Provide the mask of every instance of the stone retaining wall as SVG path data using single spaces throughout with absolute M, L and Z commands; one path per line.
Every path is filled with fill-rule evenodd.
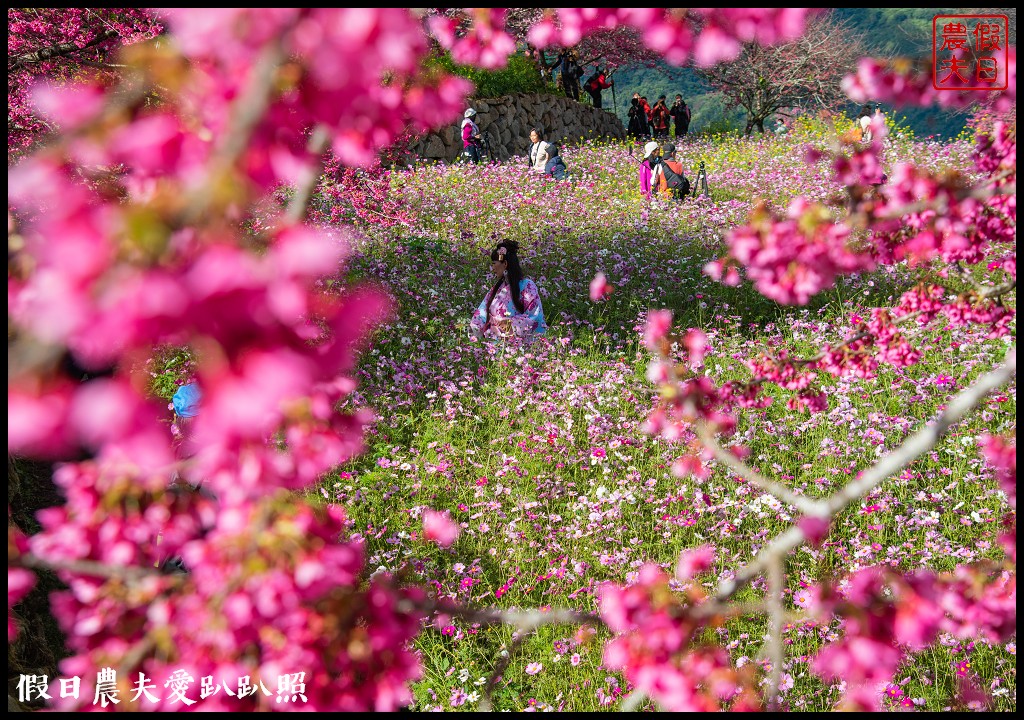
M 530 144 L 529 135 L 531 128 L 539 127 L 543 130 L 545 139 L 567 145 L 577 144 L 586 139 L 600 138 L 611 139 L 625 139 L 626 131 L 621 121 L 609 110 L 599 110 L 588 104 L 577 102 L 564 96 L 548 94 L 516 94 L 497 98 L 475 101 L 470 105 L 477 110 L 476 121 L 497 159 L 506 160 L 512 156 L 527 154 Z M 450 126 L 418 138 L 408 147 L 411 154 L 427 160 L 451 162 L 457 159 L 463 148 L 461 137 L 461 119 Z

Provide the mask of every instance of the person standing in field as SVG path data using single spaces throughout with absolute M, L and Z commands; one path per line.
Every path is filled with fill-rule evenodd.
M 561 76 L 565 93 L 569 97 L 579 102 L 580 92 L 579 79 L 583 74 L 583 70 L 579 64 L 576 51 L 574 50 L 563 49 L 560 62 Z
M 652 119 L 651 122 L 653 130 L 653 135 L 655 139 L 664 139 L 668 138 L 670 118 L 669 110 L 666 104 L 666 96 L 662 95 L 658 99 L 652 109 L 651 115 Z
M 651 182 L 652 190 L 656 190 L 663 199 L 682 200 L 690 193 L 690 183 L 686 177 L 681 163 L 676 158 L 676 146 L 672 143 L 667 141 L 661 148 L 660 161 L 653 170 Z
M 660 148 L 657 142 L 651 141 L 644 146 L 644 155 L 639 167 L 639 177 L 640 189 L 646 200 L 650 201 L 652 190 L 652 178 L 654 170 L 657 166 Z
M 690 109 L 683 99 L 681 95 L 677 94 L 670 109 L 670 115 L 674 122 L 676 140 L 687 136 L 691 118 L 691 113 Z
M 482 142 L 479 128 L 473 120 L 476 115 L 475 109 L 470 108 L 465 111 L 462 123 L 461 133 L 464 145 L 463 158 L 478 164 L 481 160 L 480 149 Z
M 649 129 L 646 114 L 639 102 L 639 95 L 634 93 L 628 113 L 628 123 L 627 127 L 629 135 L 636 140 L 640 140 L 649 136 Z
M 602 108 L 602 100 L 601 93 L 603 89 L 611 88 L 612 84 L 609 74 L 602 68 L 597 68 L 595 72 L 586 82 L 585 88 L 592 98 L 593 106 L 598 109 Z
M 648 132 L 649 136 L 651 132 L 650 130 L 651 126 L 652 110 L 645 96 L 640 96 L 640 105 L 644 112 L 647 120 Z

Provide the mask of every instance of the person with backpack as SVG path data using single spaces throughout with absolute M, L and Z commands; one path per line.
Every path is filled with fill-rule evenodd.
M 652 186 L 656 188 L 660 195 L 666 199 L 681 200 L 690 193 L 690 184 L 684 173 L 681 162 L 677 161 L 675 155 L 676 149 L 674 144 L 667 143 L 661 147 L 660 161 L 654 169 L 652 176 Z
M 479 128 L 473 120 L 476 115 L 475 109 L 470 108 L 465 111 L 461 131 L 464 147 L 462 157 L 464 161 L 471 161 L 478 164 L 481 160 L 480 150 L 483 144 Z
M 690 109 L 683 99 L 681 95 L 677 94 L 670 110 L 670 115 L 674 122 L 676 139 L 679 139 L 687 135 L 691 117 L 691 113 Z
M 653 130 L 653 135 L 655 139 L 664 139 L 668 137 L 669 131 L 670 116 L 668 107 L 666 105 L 666 95 L 661 95 L 656 102 L 651 111 L 651 122 Z
M 652 189 L 652 181 L 653 173 L 659 162 L 658 156 L 660 152 L 658 143 L 651 141 L 644 145 L 644 155 L 639 167 L 639 177 L 640 189 L 646 200 L 650 201 Z
M 548 159 L 545 165 L 544 172 L 545 176 L 553 177 L 557 180 L 563 180 L 567 178 L 567 168 L 563 160 L 560 156 L 560 152 L 558 146 L 553 143 L 548 143 Z
M 587 81 L 584 87 L 591 97 L 595 108 L 601 109 L 602 105 L 601 90 L 612 87 L 612 82 L 609 75 L 603 68 L 597 68 L 595 72 Z

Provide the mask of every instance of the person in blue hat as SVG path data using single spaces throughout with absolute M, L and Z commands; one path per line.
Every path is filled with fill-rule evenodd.
M 192 439 L 194 421 L 200 412 L 202 393 L 197 383 L 189 383 L 178 388 L 172 397 L 172 403 L 174 410 L 174 419 L 171 431 L 175 438 L 174 445 L 176 454 L 180 461 L 195 455 L 195 450 Z M 202 487 L 203 483 L 193 484 L 175 472 L 171 480 L 170 488 L 171 492 L 197 492 L 210 499 L 216 499 L 214 495 Z M 189 573 L 181 557 L 176 555 L 165 558 L 157 564 L 165 573 Z M 157 544 L 159 545 L 161 537 L 158 533 Z
M 172 398 L 175 415 L 174 424 L 176 431 L 172 430 L 178 439 L 176 446 L 180 458 L 190 457 L 195 452 L 191 447 L 192 426 L 195 418 L 199 412 L 202 393 L 197 383 L 189 383 L 178 388 Z
M 178 416 L 184 418 L 193 418 L 198 414 L 199 406 L 202 396 L 201 390 L 195 382 L 179 387 L 172 399 L 175 411 Z

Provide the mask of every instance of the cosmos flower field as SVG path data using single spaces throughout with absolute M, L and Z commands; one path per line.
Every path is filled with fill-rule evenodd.
M 841 193 L 826 164 L 806 164 L 805 148 L 829 143 L 829 126 L 808 120 L 781 138 L 696 137 L 680 144 L 680 158 L 690 178 L 704 161 L 712 197 L 647 206 L 638 190 L 638 148 L 590 141 L 562 151 L 573 178 L 565 183 L 536 177 L 523 161 L 474 166 L 423 166 L 391 173 L 392 192 L 401 197 L 415 221 L 387 229 L 372 225 L 350 234 L 352 249 L 344 269 L 330 284 L 374 283 L 392 295 L 396 311 L 363 354 L 351 406 L 374 410 L 364 453 L 324 478 L 310 494 L 344 508 L 352 535 L 363 538 L 368 567 L 426 584 L 441 595 L 479 606 L 596 610 L 595 591 L 603 581 L 630 583 L 645 562 L 657 562 L 671 574 L 681 550 L 710 543 L 716 550 L 716 567 L 698 580 L 711 589 L 794 521 L 796 512 L 712 461 L 710 478 L 677 478 L 670 469 L 687 445 L 648 436 L 643 428 L 657 389 L 645 376 L 650 358 L 639 337 L 649 309 L 672 308 L 676 331 L 700 327 L 710 340 L 701 370 L 717 382 L 751 376 L 743 360 L 765 350 L 812 356 L 823 343 L 844 340 L 852 315 L 892 304 L 907 288 L 942 271 L 940 266 L 896 266 L 841 280 L 804 307 L 786 307 L 760 296 L 748 282 L 729 288 L 702 273 L 705 264 L 724 254 L 723 233 L 743 221 L 758 198 L 780 208 L 799 194 L 824 202 Z M 841 697 L 842 684 L 826 684 L 808 670 L 808 659 L 839 631 L 803 615 L 808 586 L 872 565 L 950 571 L 958 564 L 1004 557 L 996 538 L 1009 505 L 978 449 L 978 436 L 1015 428 L 1015 383 L 995 393 L 926 455 L 836 519 L 825 544 L 803 547 L 789 557 L 782 700 L 789 710 L 830 710 Z M 883 367 L 873 379 L 832 378 L 825 412 L 788 411 L 785 392 L 774 388 L 770 407 L 744 411 L 734 440 L 750 448 L 749 464 L 800 493 L 819 498 L 835 490 L 936 415 L 956 392 L 997 364 L 1014 337 L 989 339 L 984 332 L 938 325 L 906 331 L 923 360 L 907 368 Z M 630 688 L 622 676 L 602 667 L 601 642 L 574 626 L 545 626 L 519 643 L 512 629 L 441 616 L 415 641 L 424 673 L 414 690 L 418 710 L 474 710 L 486 679 L 513 649 L 494 694 L 495 710 L 582 711 L 619 708 Z M 965 709 L 958 689 L 966 678 L 992 695 L 991 709 L 1015 710 L 1015 646 L 942 638 L 935 647 L 915 655 L 884 692 L 886 707 L 915 710 Z M 524 271 L 541 289 L 549 335 L 526 349 L 493 348 L 469 339 L 468 318 L 489 286 L 487 254 L 498 240 L 518 240 Z M 907 160 L 932 168 L 971 172 L 970 141 L 920 140 L 896 131 L 887 140 L 885 163 Z M 761 653 L 767 621 L 757 616 L 736 619 L 714 630 L 737 666 L 767 664 Z M 447 509 L 462 531 L 447 550 L 423 538 L 423 512 Z M 592 303 L 587 288 L 598 271 L 615 287 L 607 301 Z M 756 583 L 737 599 L 756 597 L 764 586 Z

